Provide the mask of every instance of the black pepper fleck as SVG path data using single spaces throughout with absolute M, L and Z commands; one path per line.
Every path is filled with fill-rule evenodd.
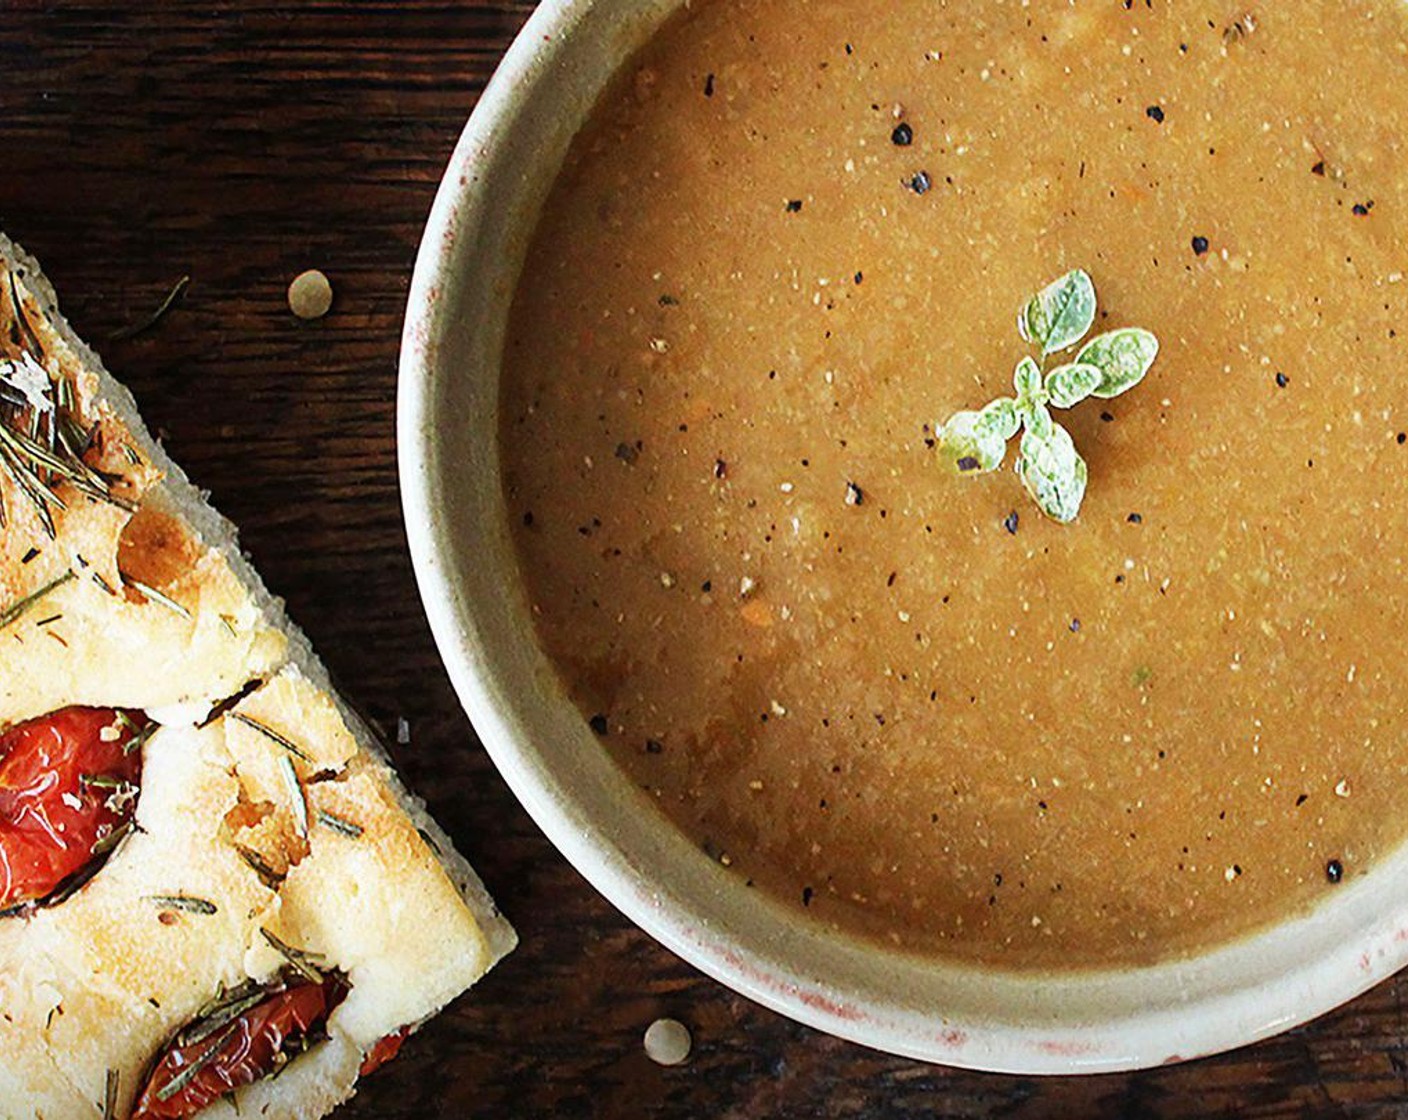
M 1289 383 L 1289 377 L 1282 372 L 1278 371 L 1275 375 L 1275 382 L 1278 387 L 1283 388 L 1287 387 Z
M 1326 175 L 1327 171 L 1325 160 L 1320 160 L 1313 165 L 1311 169 L 1312 174 L 1323 177 Z
M 522 523 L 525 527 L 532 527 L 535 519 L 532 511 L 528 511 L 523 514 Z
M 1364 217 L 1368 215 L 1374 204 L 1372 200 L 1366 203 L 1356 203 L 1352 208 L 1352 213 L 1356 216 Z
M 1070 624 L 1070 630 L 1074 633 L 1079 633 L 1081 630 L 1081 621 L 1077 618 L 1073 618 Z
M 608 727 L 607 717 L 603 714 L 596 714 L 589 718 L 589 725 L 594 733 L 598 735 L 607 735 Z
M 1146 110 L 1146 114 L 1149 118 L 1157 123 L 1163 124 L 1165 118 L 1165 114 L 1163 109 L 1157 105 L 1151 105 Z
M 802 889 L 802 897 L 803 905 L 809 907 L 811 901 L 814 896 L 814 891 L 812 887 L 807 886 Z
M 857 271 L 854 275 L 854 282 L 858 285 L 862 283 L 864 278 L 863 276 L 863 272 Z
M 1205 255 L 1209 249 L 1209 240 L 1204 236 L 1198 235 L 1193 237 L 1191 243 L 1194 253 L 1199 256 Z
M 970 456 L 964 456 L 957 460 L 957 467 L 960 472 L 970 472 L 979 468 L 980 464 L 977 458 Z
M 908 182 L 908 186 L 915 194 L 922 195 L 928 192 L 932 185 L 932 181 L 930 175 L 925 171 L 921 170 L 914 175 Z
M 1326 877 L 1329 882 L 1333 884 L 1339 883 L 1343 879 L 1344 869 L 1342 862 L 1338 858 L 1329 860 L 1326 866 Z
M 844 499 L 845 504 L 852 506 L 859 506 L 863 504 L 865 499 L 864 490 L 852 481 L 847 481 Z
M 1408 433 L 1403 432 L 1399 432 L 1396 437 L 1396 441 L 1399 445 L 1403 445 L 1408 442 Z
M 1014 535 L 1017 533 L 1019 525 L 1019 515 L 1015 510 L 1010 512 L 1002 522 L 1003 526 L 1009 534 Z
M 803 205 L 803 201 L 799 199 L 788 200 L 786 204 L 786 210 L 791 213 L 801 212 Z
M 715 89 L 715 76 L 712 72 L 706 75 L 703 92 L 705 97 L 712 97 Z
M 1133 524 L 1141 524 L 1143 520 L 1142 515 L 1137 512 L 1131 512 L 1127 517 L 1127 522 Z
M 617 445 L 615 452 L 615 457 L 629 465 L 635 463 L 638 458 L 639 454 L 638 450 L 628 443 L 622 442 Z
M 716 459 L 713 470 L 714 477 L 721 480 L 725 478 L 727 473 L 727 465 L 725 460 L 721 459 Z
M 907 122 L 899 122 L 891 133 L 891 141 L 897 146 L 906 147 L 913 143 L 914 134 L 912 126 Z
M 1115 416 L 1111 413 L 1107 411 L 1102 411 L 1100 416 L 1101 421 L 1107 423 L 1115 421 Z
M 645 749 L 647 753 L 654 754 L 658 754 L 662 753 L 664 749 L 663 744 L 656 740 L 652 739 L 648 739 L 645 743 Z

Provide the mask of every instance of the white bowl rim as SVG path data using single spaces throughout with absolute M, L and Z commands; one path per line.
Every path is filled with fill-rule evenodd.
M 416 258 L 401 345 L 397 399 L 397 454 L 404 519 L 417 582 L 437 647 L 462 704 L 486 749 L 513 792 L 552 843 L 597 890 L 652 937 L 713 978 L 775 1011 L 835 1036 L 890 1053 L 962 1068 L 1025 1074 L 1097 1073 L 1153 1067 L 1243 1046 L 1308 1021 L 1352 999 L 1408 964 L 1408 899 L 1386 905 L 1355 941 L 1321 947 L 1269 986 L 1236 989 L 1196 1002 L 1069 1029 L 1000 1027 L 936 1017 L 944 1029 L 921 1031 L 852 993 L 811 985 L 760 946 L 740 944 L 730 933 L 671 912 L 642 882 L 631 859 L 601 830 L 585 826 L 559 799 L 541 765 L 524 751 L 486 676 L 484 655 L 466 636 L 465 620 L 474 608 L 460 596 L 433 526 L 443 498 L 433 466 L 436 303 L 455 282 L 456 238 L 460 203 L 499 140 L 495 130 L 509 119 L 544 53 L 603 0 L 543 0 L 518 34 L 467 121 L 436 195 Z M 1256 938 L 1202 956 L 1193 965 L 1216 970 L 1256 958 Z M 1310 928 L 1308 918 L 1287 922 L 1276 931 L 1284 944 Z M 1408 870 L 1408 850 L 1383 875 Z

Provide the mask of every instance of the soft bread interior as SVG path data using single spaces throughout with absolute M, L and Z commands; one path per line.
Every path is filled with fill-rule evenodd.
M 277 1079 L 236 1093 L 239 1113 L 276 1117 L 319 1117 L 353 1091 L 361 1055 L 385 1034 L 420 1023 L 481 976 L 516 940 L 477 877 L 417 800 L 405 792 L 369 730 L 338 700 L 308 643 L 238 550 L 236 534 L 147 433 L 131 398 L 59 316 L 52 291 L 33 260 L 0 234 L 0 263 L 15 272 L 27 316 L 46 352 L 77 384 L 85 422 L 99 425 L 94 454 L 123 475 L 122 496 L 137 512 L 64 492 L 55 541 L 1 476 L 9 521 L 0 536 L 0 610 L 47 586 L 40 602 L 0 630 L 0 729 L 70 704 L 140 708 L 164 724 L 146 743 L 136 831 L 92 881 L 61 905 L 0 923 L 0 1116 L 66 1115 L 100 1115 L 108 1070 L 118 1071 L 118 1116 L 126 1115 L 157 1049 L 221 988 L 271 976 L 285 963 L 262 930 L 348 974 L 353 990 L 328 1021 L 329 1040 L 296 1060 Z M 207 914 L 160 902 L 173 897 L 195 897 L 216 908 Z

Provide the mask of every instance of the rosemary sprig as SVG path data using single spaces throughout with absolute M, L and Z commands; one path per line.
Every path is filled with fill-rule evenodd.
M 311 756 L 283 735 L 263 723 L 237 711 L 229 712 L 229 718 L 246 726 L 262 734 L 296 757 L 305 762 L 311 764 L 313 760 Z
M 103 1120 L 116 1120 L 120 1080 L 120 1070 L 113 1068 L 107 1068 L 106 1073 L 103 1110 Z
M 133 587 L 151 601 L 164 607 L 188 621 L 192 619 L 190 611 L 185 607 L 154 588 L 123 574 L 123 580 L 126 585 Z
M 8 282 L 14 317 L 20 331 L 22 344 L 32 352 L 39 353 L 43 350 L 38 339 L 28 321 L 18 290 L 16 275 L 13 270 L 8 270 Z
M 199 1011 L 196 1018 L 178 1033 L 176 1041 L 182 1047 L 196 1044 L 206 1039 L 261 1002 L 275 989 L 249 981 L 228 992 L 223 991 Z
M 282 884 L 285 877 L 276 872 L 256 850 L 235 843 L 234 847 L 237 855 L 254 871 L 256 875 L 268 889 L 277 891 Z
M 306 840 L 309 835 L 309 816 L 305 794 L 290 757 L 281 754 L 278 758 L 282 775 L 291 799 L 296 827 L 300 837 Z
M 135 325 L 119 329 L 108 335 L 109 341 L 118 341 L 130 339 L 148 331 L 159 323 L 172 308 L 178 304 L 190 283 L 190 275 L 182 275 L 152 315 Z
M 364 830 L 361 826 L 337 816 L 325 810 L 319 810 L 317 814 L 317 822 L 342 835 L 352 839 L 358 839 L 364 834 Z
M 129 755 L 144 748 L 161 725 L 152 720 L 140 726 L 124 711 L 119 708 L 116 712 L 116 721 L 121 731 L 126 733 L 128 737 L 123 743 L 123 754 Z
M 74 571 L 71 569 L 0 612 L 0 630 L 16 621 L 42 599 L 61 586 L 76 578 Z
M 324 963 L 325 958 L 321 955 L 294 948 L 283 941 L 265 927 L 261 927 L 260 932 L 269 945 L 283 957 L 295 971 L 310 981 L 321 983 L 324 977 L 318 966 Z
M 131 784 L 122 779 L 113 775 L 103 774 L 94 774 L 80 773 L 79 778 L 80 788 L 89 789 L 87 788 L 105 789 L 115 791 L 127 788 Z
M 19 493 L 32 504 L 44 530 L 51 539 L 57 535 L 52 510 L 66 508 L 56 489 L 65 483 L 86 496 L 132 510 L 132 504 L 112 493 L 111 479 L 89 466 L 84 458 L 93 443 L 98 427 L 86 428 L 80 423 L 74 386 L 59 369 L 50 370 L 44 365 L 45 351 L 27 316 L 13 269 L 7 273 L 12 315 L 22 349 L 20 359 L 0 359 L 0 470 L 10 477 Z M 7 524 L 7 512 L 0 498 L 0 529 Z
M 131 822 L 127 821 L 106 835 L 99 838 L 94 842 L 91 848 L 91 855 L 95 857 L 112 853 L 125 838 L 131 833 L 133 826 Z
M 229 1040 L 239 1025 L 237 1021 L 230 1021 L 220 1032 L 212 1043 L 188 1066 L 183 1069 L 177 1076 L 156 1092 L 156 1099 L 161 1102 L 165 1102 L 187 1087 L 194 1079 L 216 1056 Z
M 162 907 L 206 916 L 215 915 L 218 911 L 218 907 L 213 903 L 201 898 L 180 894 L 175 895 L 148 895 L 145 900 Z

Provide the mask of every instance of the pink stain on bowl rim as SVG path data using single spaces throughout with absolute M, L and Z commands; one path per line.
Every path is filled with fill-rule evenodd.
M 735 951 L 730 949 L 723 952 L 724 960 L 737 972 L 744 975 L 754 983 L 779 995 L 791 997 L 805 1005 L 831 1017 L 848 1022 L 862 1022 L 870 1018 L 864 1011 L 844 1004 L 818 991 L 804 987 L 793 981 L 783 979 L 758 968 Z
M 1043 1040 L 1037 1044 L 1037 1048 L 1045 1053 L 1061 1057 L 1078 1057 L 1098 1053 L 1101 1048 L 1094 1043 L 1074 1040 Z

